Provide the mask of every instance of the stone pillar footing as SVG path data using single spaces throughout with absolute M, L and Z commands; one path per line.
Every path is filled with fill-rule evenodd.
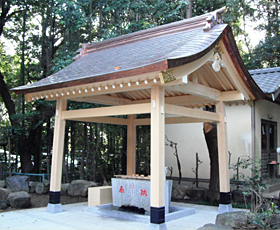
M 61 196 L 61 192 L 60 191 L 52 192 L 54 191 L 49 191 L 49 203 L 54 204 L 58 204 L 62 203 L 60 201 Z
M 166 223 L 159 224 L 155 224 L 151 223 L 149 225 L 149 230 L 167 230 L 167 226 Z
M 165 207 L 150 207 L 150 223 L 157 224 L 161 224 L 165 223 Z
M 55 213 L 59 213 L 63 211 L 62 208 L 61 204 L 54 204 L 48 203 L 47 209 L 46 210 L 47 212 L 55 214 Z
M 219 204 L 218 213 L 233 212 L 232 204 Z

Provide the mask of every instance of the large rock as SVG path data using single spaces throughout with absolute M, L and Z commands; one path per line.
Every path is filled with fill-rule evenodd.
M 207 190 L 204 188 L 197 188 L 195 187 L 191 189 L 190 194 L 191 199 L 197 201 L 203 201 L 205 200 L 206 192 Z
M 29 184 L 29 192 L 31 193 L 35 193 L 36 191 L 36 187 L 38 182 L 32 181 L 30 181 Z
M 205 224 L 204 226 L 197 229 L 198 230 L 233 230 L 233 228 L 226 226 L 219 225 L 213 224 Z
M 177 186 L 172 188 L 172 198 L 177 199 L 189 199 L 188 188 L 187 186 L 177 185 Z
M 6 200 L 8 196 L 11 192 L 9 189 L 1 188 L 0 189 L 0 199 L 5 200 Z
M 8 199 L 9 203 L 12 208 L 29 208 L 31 203 L 30 204 L 31 197 L 27 192 L 21 191 L 20 192 L 16 192 L 9 194 Z
M 11 189 L 12 192 L 17 192 L 22 191 L 29 192 L 29 188 L 28 184 L 29 184 L 28 180 L 29 180 L 28 176 L 11 176 L 6 178 L 6 187 L 10 189 Z
M 251 202 L 251 200 L 250 202 L 251 196 L 246 196 L 244 195 L 242 190 L 233 190 L 232 193 L 232 201 L 238 203 L 245 203 L 245 199 L 247 204 Z
M 68 191 L 67 190 L 68 195 L 73 196 L 87 196 L 89 187 L 94 187 L 98 185 L 94 182 L 82 180 L 76 180 L 74 181 L 73 181 L 69 184 Z
M 0 209 L 3 210 L 7 208 L 8 206 L 7 200 L 4 200 L 0 199 Z
M 231 212 L 218 214 L 216 218 L 216 224 L 219 225 L 227 226 L 233 228 L 242 228 L 243 226 L 247 226 L 247 219 L 246 212 L 244 211 L 238 211 L 234 212 Z
M 65 183 L 67 184 L 62 184 L 61 187 L 61 195 L 67 195 L 69 184 L 70 183 Z
M 6 186 L 6 181 L 2 180 L 0 180 L 0 188 L 5 188 Z
M 274 229 L 280 229 L 280 215 L 276 215 L 278 216 L 274 216 L 272 219 L 271 224 Z
M 36 185 L 35 192 L 40 195 L 43 194 L 44 194 L 45 190 L 45 187 L 43 183 L 42 182 L 38 182 Z
M 43 181 L 44 187 L 44 192 L 43 193 L 45 194 L 49 192 L 50 185 L 50 181 L 49 180 L 45 180 Z
M 43 183 L 45 187 L 50 187 L 50 181 L 48 180 L 44 180 Z

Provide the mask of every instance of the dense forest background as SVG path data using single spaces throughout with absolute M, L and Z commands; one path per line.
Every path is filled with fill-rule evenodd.
M 14 171 L 38 173 L 49 173 L 52 143 L 55 103 L 42 100 L 25 103 L 23 95 L 17 96 L 10 91 L 11 88 L 37 81 L 54 73 L 71 63 L 81 44 L 99 41 L 117 36 L 196 16 L 227 6 L 227 11 L 223 16 L 224 22 L 229 24 L 232 28 L 242 57 L 248 69 L 253 69 L 280 66 L 280 33 L 279 0 L 195 0 L 191 1 L 183 0 L 78 0 L 0 0 L 0 137 L 0 145 L 11 152 L 13 160 L 10 170 Z M 67 121 L 66 127 L 65 142 L 64 180 L 71 180 L 79 178 L 106 183 L 114 174 L 126 174 L 126 127 L 114 125 L 84 123 Z M 148 126 L 138 126 L 137 131 L 137 174 L 149 174 L 150 139 Z M 252 46 L 250 37 L 246 30 L 254 25 L 256 31 L 263 31 L 264 37 L 256 46 Z M 69 102 L 68 109 L 96 107 L 100 105 Z M 9 171 L 8 154 L 1 153 L 0 160 L 4 171 Z

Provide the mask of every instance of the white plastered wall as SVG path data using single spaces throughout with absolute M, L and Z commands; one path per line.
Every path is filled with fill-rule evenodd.
M 178 152 L 182 170 L 182 177 L 187 177 L 194 178 L 195 174 L 192 172 L 192 168 L 195 168 L 196 156 L 196 152 L 198 152 L 199 158 L 203 163 L 199 167 L 199 178 L 209 179 L 210 175 L 210 164 L 209 155 L 203 132 L 203 123 L 196 123 L 194 124 L 182 124 L 166 125 L 165 129 L 165 133 L 169 140 L 178 143 Z M 231 158 L 231 164 L 236 163 L 238 156 L 245 155 L 252 157 L 252 138 L 251 131 L 252 133 L 251 114 L 251 107 L 247 105 L 238 105 L 226 106 L 228 142 L 228 150 L 232 153 Z M 173 166 L 173 176 L 178 176 L 178 170 L 176 158 L 173 154 L 175 150 L 166 145 L 166 166 L 168 167 Z M 250 176 L 250 171 L 248 170 L 241 170 L 246 176 Z M 231 179 L 235 172 L 231 168 L 230 173 Z
M 266 120 L 274 122 L 277 122 L 277 147 L 280 147 L 280 105 L 277 104 L 266 100 L 261 100 L 263 101 L 256 101 L 255 104 L 255 147 L 256 159 L 260 159 L 261 157 L 261 119 Z M 278 163 L 280 160 L 279 154 L 278 153 Z M 268 117 L 270 114 L 270 118 Z

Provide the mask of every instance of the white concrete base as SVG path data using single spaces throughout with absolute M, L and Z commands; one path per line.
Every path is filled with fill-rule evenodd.
M 149 230 L 167 230 L 167 226 L 166 223 L 159 224 L 155 224 L 151 223 L 149 225 Z
M 55 214 L 55 213 L 59 213 L 63 211 L 62 208 L 61 204 L 54 204 L 48 203 L 47 209 L 46 210 L 47 212 Z
M 218 213 L 233 212 L 232 204 L 226 204 L 228 205 L 222 204 L 220 204 L 218 209 Z

